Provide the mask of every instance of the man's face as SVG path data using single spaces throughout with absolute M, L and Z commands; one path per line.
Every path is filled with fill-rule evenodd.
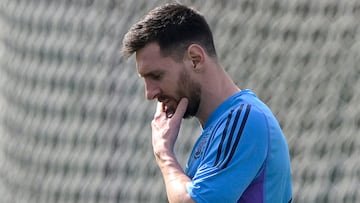
M 146 98 L 149 100 L 157 99 L 158 101 L 163 103 L 164 109 L 167 113 L 172 114 L 174 113 L 181 98 L 185 97 L 188 98 L 189 102 L 187 109 L 184 115 L 184 118 L 188 118 L 192 116 L 195 116 L 198 110 L 200 102 L 200 96 L 201 90 L 200 85 L 191 79 L 191 74 L 187 64 L 182 61 L 178 62 L 169 56 L 168 58 L 161 55 L 160 48 L 156 43 L 151 43 L 136 53 L 137 70 L 140 76 L 144 79 L 145 83 Z

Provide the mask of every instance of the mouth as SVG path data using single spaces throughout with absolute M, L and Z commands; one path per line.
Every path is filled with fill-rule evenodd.
M 158 101 L 162 103 L 163 105 L 163 112 L 165 112 L 167 117 L 170 118 L 172 117 L 176 110 L 178 103 L 175 99 L 173 99 L 166 97 L 161 97 L 157 99 L 159 100 Z

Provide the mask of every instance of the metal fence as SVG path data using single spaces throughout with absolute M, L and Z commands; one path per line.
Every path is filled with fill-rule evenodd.
M 162 178 L 154 161 L 151 147 L 149 123 L 155 109 L 154 103 L 145 101 L 143 83 L 137 76 L 134 59 L 124 61 L 120 56 L 121 41 L 128 28 L 148 11 L 163 1 L 69 0 L 0 0 L 0 202 L 10 203 L 95 202 L 166 202 L 166 196 Z M 261 0 L 197 1 L 183 0 L 182 2 L 193 6 L 201 11 L 208 20 L 214 33 L 215 42 L 221 63 L 240 87 L 253 89 L 272 109 L 278 118 L 288 140 L 292 162 L 294 202 L 301 203 L 345 202 L 350 203 L 360 202 L 360 106 L 360 0 L 339 1 L 335 0 Z M 180 162 L 184 166 L 193 144 L 202 129 L 192 120 L 184 122 L 176 148 Z

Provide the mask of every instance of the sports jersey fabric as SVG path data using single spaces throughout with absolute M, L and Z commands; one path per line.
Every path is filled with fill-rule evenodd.
M 291 201 L 292 194 L 291 173 L 290 158 L 287 143 L 282 131 L 276 119 L 269 108 L 262 102 L 257 97 L 251 90 L 242 90 L 229 98 L 216 108 L 205 123 L 203 131 L 201 135 L 195 144 L 184 172 L 191 178 L 191 182 L 187 183 L 186 188 L 188 192 L 195 202 L 200 203 L 230 203 L 234 202 L 247 203 L 287 203 Z

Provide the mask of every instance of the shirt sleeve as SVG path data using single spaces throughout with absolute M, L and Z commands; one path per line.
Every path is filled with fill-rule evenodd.
M 220 122 L 220 126 L 216 131 L 212 132 L 212 138 L 209 142 L 201 161 L 191 182 L 187 183 L 186 188 L 191 197 L 198 203 L 225 202 L 236 202 L 240 197 L 252 181 L 260 174 L 266 159 L 268 151 L 268 128 L 265 115 L 261 111 L 250 105 L 244 104 L 238 109 L 234 110 L 229 113 L 227 118 Z

